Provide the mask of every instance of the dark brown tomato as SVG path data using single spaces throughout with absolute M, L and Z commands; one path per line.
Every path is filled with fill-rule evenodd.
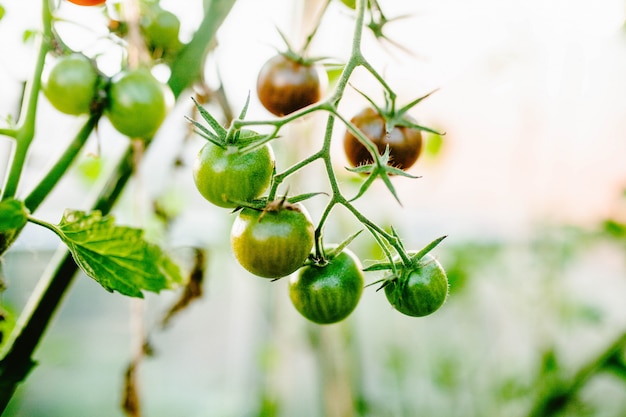
M 373 108 L 367 107 L 350 120 L 356 127 L 377 146 L 379 154 L 383 154 L 388 145 L 390 149 L 390 159 L 389 164 L 403 170 L 410 168 L 417 161 L 422 149 L 422 135 L 419 129 L 401 126 L 396 126 L 386 135 L 385 119 Z M 349 162 L 353 167 L 373 163 L 373 158 L 369 152 L 350 131 L 346 131 L 344 138 L 344 151 Z M 407 117 L 410 122 L 414 121 Z
M 320 78 L 317 67 L 313 64 L 307 64 L 293 60 L 282 54 L 278 54 L 267 61 L 260 70 L 257 81 L 257 93 L 260 101 L 267 110 L 276 115 L 281 117 L 319 101 L 321 95 Z

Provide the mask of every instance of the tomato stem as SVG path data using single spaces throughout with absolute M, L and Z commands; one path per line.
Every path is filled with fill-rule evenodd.
M 48 0 L 43 0 L 42 13 L 43 31 L 42 35 L 38 38 L 38 50 L 36 62 L 32 76 L 27 86 L 25 97 L 18 121 L 14 136 L 16 140 L 15 150 L 1 198 L 3 199 L 14 197 L 17 191 L 23 168 L 30 146 L 35 134 L 35 129 L 36 113 L 39 94 L 41 86 L 41 77 L 43 70 L 46 55 L 51 48 L 49 40 L 52 38 L 52 32 L 51 25 L 52 17 Z
M 55 164 L 50 169 L 43 179 L 39 183 L 29 194 L 24 201 L 27 208 L 33 213 L 56 185 L 60 179 L 71 165 L 91 134 L 100 119 L 101 115 L 98 113 L 91 115 L 85 124 L 75 137 Z

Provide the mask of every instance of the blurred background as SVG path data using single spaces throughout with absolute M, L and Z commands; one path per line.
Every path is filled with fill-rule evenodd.
M 286 280 L 272 282 L 252 276 L 236 263 L 228 245 L 232 215 L 207 203 L 195 190 L 189 165 L 204 142 L 195 135 L 188 140 L 191 101 L 184 96 L 172 111 L 114 213 L 119 222 L 142 225 L 188 265 L 195 247 L 206 251 L 204 295 L 162 327 L 162 318 L 180 295 L 176 291 L 148 296 L 139 307 L 144 313 L 143 329 L 153 353 L 140 364 L 140 391 L 144 416 L 553 416 L 626 416 L 626 125 L 626 4 L 622 1 L 456 0 L 378 1 L 388 18 L 403 16 L 384 27 L 390 41 L 379 41 L 366 31 L 361 51 L 397 92 L 400 105 L 438 89 L 410 112 L 420 123 L 446 133 L 442 136 L 427 135 L 425 152 L 410 172 L 421 179 L 393 178 L 403 204 L 399 206 L 383 185 L 377 183 L 357 205 L 372 221 L 397 228 L 407 248 L 419 248 L 443 234 L 448 236 L 434 253 L 448 271 L 451 294 L 444 307 L 431 316 L 417 319 L 398 314 L 375 287 L 366 288 L 357 310 L 341 324 L 318 326 L 305 321 L 289 303 Z M 83 275 L 72 286 L 35 355 L 38 364 L 18 390 L 5 416 L 120 416 L 125 370 L 133 356 L 136 302 L 106 291 Z M 277 27 L 297 44 L 306 36 L 323 1 L 238 0 L 218 33 L 218 45 L 208 58 L 206 78 L 213 85 L 221 79 L 231 106 L 237 113 L 251 91 L 248 119 L 271 119 L 253 94 L 260 66 L 283 46 Z M 22 86 L 35 60 L 33 42 L 23 42 L 23 33 L 39 28 L 40 1 L 4 1 L 6 13 L 0 24 L 0 115 L 17 114 Z M 58 223 L 64 208 L 86 209 L 86 197 L 113 163 L 124 139 L 104 119 L 72 172 L 37 212 L 38 217 Z M 58 245 L 56 237 L 44 229 L 28 226 L 0 264 L 2 276 L 8 287 L 0 301 L 12 321 L 21 310 Z M 57 113 L 42 96 L 35 144 L 29 160 L 25 188 L 34 183 L 84 120 Z M 311 54 L 344 60 L 349 56 L 354 13 L 338 1 L 331 4 L 310 49 Z M 63 1 L 57 11 L 67 20 L 67 35 L 81 51 L 115 57 L 114 49 L 100 40 L 106 23 L 99 8 L 84 11 Z M 288 126 L 275 144 L 279 171 L 319 148 L 326 120 L 322 113 Z M 181 40 L 187 40 L 201 19 L 202 1 L 161 0 L 161 5 L 181 17 Z M 328 190 L 322 166 L 314 164 L 289 180 L 290 194 Z M 325 228 L 326 241 L 339 241 L 361 227 L 348 213 L 337 208 Z M 357 192 L 361 179 L 346 171 L 339 126 L 335 132 L 335 165 L 346 194 Z M 371 236 L 363 233 L 349 246 L 366 265 L 383 257 Z M 369 74 L 357 70 L 350 84 L 382 103 L 382 89 Z M 339 109 L 348 118 L 368 104 L 355 90 L 349 87 Z M 152 201 L 158 201 L 174 218 L 167 228 L 151 212 Z M 10 141 L 0 137 L 0 175 L 4 175 L 11 150 Z M 306 202 L 314 220 L 320 219 L 323 197 Z M 381 276 L 368 272 L 366 282 L 373 282 Z M 183 163 L 172 171 L 173 155 Z

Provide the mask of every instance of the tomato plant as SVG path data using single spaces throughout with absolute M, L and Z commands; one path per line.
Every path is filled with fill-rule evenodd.
M 133 138 L 148 138 L 152 137 L 163 121 L 167 112 L 167 106 L 164 86 L 153 77 L 149 70 L 142 68 L 134 70 L 123 71 L 114 77 L 109 88 L 109 104 L 106 113 L 111 123 L 120 133 Z
M 43 91 L 46 97 L 53 106 L 58 110 L 66 114 L 73 115 L 88 113 L 93 102 L 96 97 L 98 88 L 99 76 L 91 60 L 81 54 L 75 53 L 70 55 L 61 57 L 57 59 L 43 81 L 42 86 Z
M 422 150 L 422 135 L 420 129 L 409 126 L 390 126 L 378 110 L 371 107 L 367 107 L 353 117 L 351 121 L 360 131 L 376 145 L 378 152 L 382 155 L 389 146 L 390 157 L 389 164 L 403 170 L 409 169 L 417 160 Z M 374 163 L 371 153 L 348 129 L 344 136 L 344 148 L 346 157 L 353 167 Z
M 417 265 L 407 270 L 404 270 L 402 275 L 391 279 L 384 288 L 385 294 L 390 304 L 397 310 L 406 315 L 416 317 L 422 317 L 431 314 L 440 308 L 444 303 L 448 294 L 448 282 L 445 270 L 439 262 L 431 254 L 427 254 L 419 260 Z
M 314 243 L 314 227 L 304 206 L 285 203 L 276 208 L 262 210 L 244 208 L 238 215 L 233 224 L 231 231 L 231 246 L 234 254 L 239 263 L 250 272 L 258 276 L 266 278 L 279 278 L 289 275 L 301 267 L 308 256 Z
M 317 67 L 312 63 L 293 57 L 288 54 L 277 54 L 271 58 L 261 67 L 257 80 L 257 92 L 259 100 L 268 111 L 278 116 L 283 116 L 317 102 L 321 97 L 320 77 Z
M 259 100 L 274 116 L 269 120 L 245 120 L 249 99 L 238 117 L 233 115 L 224 84 L 214 88 L 208 84 L 206 62 L 216 57 L 211 48 L 220 48 L 214 37 L 235 0 L 203 1 L 204 17 L 183 47 L 179 38 L 181 23 L 177 16 L 160 8 L 159 1 L 120 2 L 104 9 L 107 34 L 94 30 L 95 42 L 65 42 L 65 32 L 56 26 L 61 20 L 57 1 L 42 0 L 42 24 L 33 73 L 25 91 L 17 122 L 11 117 L 0 117 L 0 134 L 14 140 L 6 178 L 0 186 L 0 252 L 7 251 L 25 226 L 30 223 L 53 231 L 68 249 L 53 260 L 42 280 L 47 290 L 34 292 L 14 335 L 7 341 L 0 364 L 0 403 L 0 414 L 32 366 L 33 352 L 56 306 L 78 268 L 108 291 L 138 298 L 145 293 L 175 289 L 185 282 L 178 266 L 162 247 L 147 240 L 141 228 L 118 226 L 109 213 L 143 160 L 135 157 L 138 150 L 145 151 L 165 119 L 170 98 L 192 97 L 197 107 L 188 109 L 192 129 L 185 130 L 179 137 L 190 138 L 192 131 L 208 141 L 197 152 L 191 168 L 187 162 L 182 139 L 179 151 L 162 156 L 172 159 L 170 169 L 187 168 L 200 194 L 213 203 L 237 213 L 230 232 L 230 247 L 236 259 L 249 273 L 276 280 L 302 269 L 290 282 L 290 297 L 296 309 L 314 323 L 333 323 L 343 320 L 358 306 L 364 281 L 358 256 L 341 245 L 335 248 L 324 244 L 324 230 L 337 205 L 352 215 L 376 241 L 389 259 L 377 267 L 406 272 L 389 279 L 386 288 L 399 311 L 415 313 L 413 299 L 403 291 L 412 288 L 412 277 L 426 272 L 432 263 L 416 263 L 406 251 L 395 229 L 386 230 L 364 215 L 354 203 L 378 180 L 382 181 L 394 199 L 400 201 L 392 181 L 394 175 L 411 176 L 403 171 L 419 157 L 420 130 L 430 130 L 416 124 L 406 113 L 420 98 L 397 110 L 395 91 L 372 64 L 360 53 L 363 30 L 372 30 L 376 38 L 382 37 L 382 26 L 387 23 L 378 2 L 359 0 L 356 10 L 351 53 L 335 67 L 341 68 L 327 98 L 322 100 L 320 58 L 304 57 L 332 1 L 325 1 L 315 26 L 297 54 L 282 33 L 288 49 L 261 65 L 256 83 Z M 118 161 L 103 180 L 89 211 L 66 210 L 56 225 L 36 217 L 36 210 L 67 173 L 104 115 L 122 135 L 146 140 L 138 147 L 136 141 L 123 141 Z M 90 113 L 40 181 L 29 190 L 22 181 L 35 130 L 37 104 L 41 90 L 56 108 L 70 114 Z M 315 149 L 278 172 L 272 149 L 274 141 L 281 141 L 281 151 L 288 152 L 289 141 L 283 141 L 285 127 L 316 111 L 327 117 L 325 130 Z M 376 114 L 350 120 L 339 105 L 357 67 L 369 72 L 384 90 L 386 104 L 380 108 L 369 98 Z M 347 128 L 372 159 L 348 170 L 367 175 L 355 196 L 348 184 L 340 182 L 331 144 L 339 129 Z M 102 40 L 117 49 L 121 71 L 106 79 L 83 53 Z M 306 190 L 303 194 L 288 196 L 282 190 L 308 188 L 312 183 L 294 184 L 297 174 L 317 162 L 327 180 L 323 189 Z M 314 225 L 302 202 L 313 197 L 323 200 L 318 223 Z M 171 218 L 155 198 L 152 213 L 165 223 L 162 232 L 167 243 Z M 42 79 L 44 65 L 51 55 L 68 55 L 50 69 L 48 78 Z M 157 66 L 170 76 L 165 87 L 150 71 Z M 205 272 L 201 255 L 191 274 L 197 278 Z M 198 101 L 222 112 L 218 118 L 211 115 Z M 74 4 L 94 5 L 106 2 L 78 0 Z M 377 137 L 388 141 L 381 149 Z M 73 45 L 82 45 L 86 50 L 72 50 Z M 182 299 L 176 306 L 185 305 L 190 299 Z
M 289 294 L 293 305 L 304 317 L 318 324 L 329 324 L 338 322 L 346 318 L 356 307 L 360 299 L 363 290 L 364 280 L 360 262 L 356 255 L 347 249 L 343 249 L 340 253 L 331 255 L 320 264 L 313 263 L 302 268 L 298 273 L 291 276 L 289 282 Z
M 209 142 L 202 147 L 195 160 L 193 167 L 193 177 L 198 191 L 210 202 L 221 207 L 236 207 L 238 203 L 250 201 L 259 196 L 269 186 L 274 167 L 274 159 L 272 150 L 269 145 L 265 145 L 255 150 L 245 153 L 241 152 L 236 146 L 229 146 L 221 147 Z
M 70 2 L 77 5 L 86 6 L 93 6 L 102 5 L 106 3 L 106 0 L 67 0 Z

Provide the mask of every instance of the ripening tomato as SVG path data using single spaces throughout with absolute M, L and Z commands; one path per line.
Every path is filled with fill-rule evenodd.
M 208 141 L 198 153 L 193 166 L 193 175 L 196 187 L 205 199 L 214 204 L 221 207 L 232 208 L 236 207 L 239 201 L 245 202 L 250 201 L 260 196 L 270 183 L 274 167 L 274 159 L 271 147 L 267 144 L 251 152 L 243 153 L 235 146 L 220 147 Z M 245 134 L 246 130 L 240 133 Z
M 346 318 L 356 307 L 362 295 L 364 280 L 359 260 L 349 249 L 344 249 L 342 252 L 329 259 L 327 264 L 319 266 L 314 264 L 305 266 L 298 273 L 291 276 L 289 284 L 289 294 L 293 305 L 304 317 L 318 324 L 329 324 L 338 322 Z
M 384 287 L 385 294 L 390 304 L 398 311 L 406 315 L 416 317 L 420 317 L 428 315 L 439 309 L 444 303 L 448 294 L 448 282 L 446 272 L 440 263 L 431 254 L 426 254 L 419 262 L 419 264 L 405 276 L 395 279 Z
M 70 2 L 77 5 L 86 6 L 93 6 L 102 5 L 106 3 L 106 0 L 67 0 Z
M 108 91 L 109 103 L 106 113 L 113 126 L 121 133 L 132 138 L 151 138 L 156 132 L 167 114 L 167 105 L 165 93 L 166 87 L 156 80 L 149 70 L 142 68 L 133 70 L 123 71 L 115 76 L 112 81 Z
M 319 101 L 321 95 L 320 76 L 317 67 L 313 64 L 296 60 L 282 54 L 278 54 L 267 61 L 260 70 L 257 81 L 257 93 L 260 101 L 267 110 L 278 116 L 284 116 Z
M 302 205 L 285 203 L 281 208 L 263 211 L 245 207 L 238 215 L 233 224 L 231 231 L 231 246 L 234 254 L 239 263 L 250 272 L 258 276 L 266 278 L 279 278 L 289 275 L 301 267 L 311 251 L 314 241 L 314 227 L 306 210 Z
M 367 107 L 351 119 L 352 123 L 368 138 L 377 146 L 379 154 L 382 155 L 388 145 L 390 150 L 390 159 L 389 164 L 398 168 L 405 170 L 409 168 L 417 161 L 422 149 L 422 135 L 419 129 L 411 127 L 395 126 L 387 134 L 385 120 L 375 108 Z M 346 131 L 344 138 L 344 150 L 347 158 L 351 165 L 355 167 L 361 165 L 373 163 L 373 158 L 369 152 L 350 131 Z M 407 117 L 408 121 L 413 121 Z
M 89 113 L 92 102 L 96 98 L 99 78 L 98 73 L 91 60 L 79 53 L 69 55 L 59 58 L 54 64 L 50 71 L 46 75 L 42 83 L 42 89 L 46 97 L 55 108 L 65 114 L 76 115 Z

